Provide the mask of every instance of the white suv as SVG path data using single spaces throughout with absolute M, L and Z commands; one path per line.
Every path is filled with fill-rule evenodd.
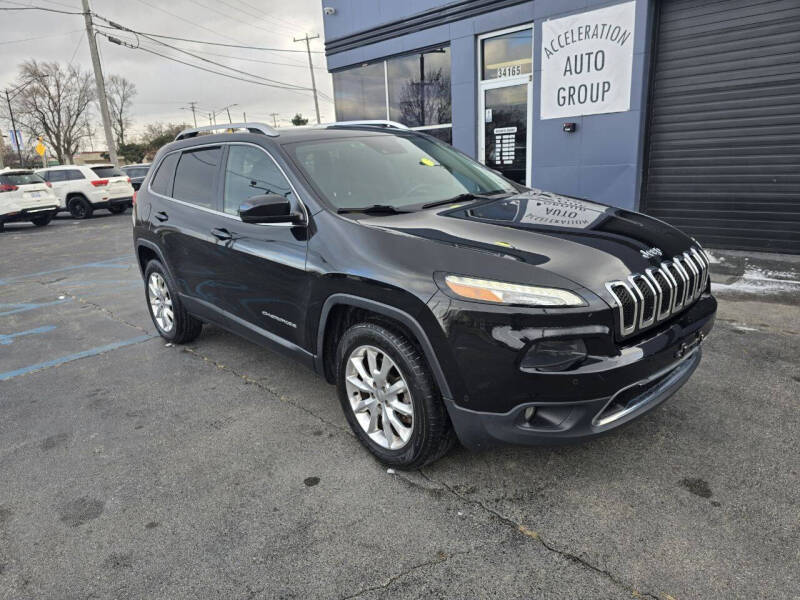
M 118 168 L 110 164 L 88 166 L 66 165 L 48 168 L 37 171 L 52 187 L 59 200 L 60 210 L 68 210 L 74 218 L 83 219 L 91 217 L 95 209 L 104 208 L 115 214 L 124 212 L 133 202 L 134 191 L 129 178 Z
M 31 170 L 5 168 L 0 171 L 0 231 L 4 230 L 4 225 L 8 222 L 29 221 L 40 227 L 47 225 L 58 211 L 59 203 L 49 184 Z

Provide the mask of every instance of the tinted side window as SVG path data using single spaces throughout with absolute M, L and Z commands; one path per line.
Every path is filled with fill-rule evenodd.
M 270 194 L 278 194 L 291 198 L 291 188 L 287 180 L 270 157 L 266 152 L 252 146 L 232 145 L 229 150 L 225 176 L 224 211 L 230 214 L 238 215 L 238 208 L 244 201 L 254 196 Z
M 176 171 L 172 197 L 180 200 L 208 208 L 216 208 L 215 193 L 216 176 L 221 157 L 221 148 L 217 147 L 188 151 L 184 151 L 181 155 Z
M 177 152 L 172 154 L 167 155 L 161 163 L 150 185 L 153 192 L 166 196 L 172 196 L 171 183 L 179 155 Z
M 86 179 L 84 175 L 80 170 L 75 169 L 71 170 L 64 171 L 65 176 L 64 178 L 69 181 Z
M 52 171 L 48 171 L 46 181 L 53 182 L 59 182 L 66 181 L 66 171 L 62 170 L 56 170 Z

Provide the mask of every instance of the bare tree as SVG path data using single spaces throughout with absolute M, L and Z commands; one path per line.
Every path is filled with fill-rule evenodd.
M 134 83 L 118 75 L 111 75 L 106 83 L 106 89 L 112 123 L 117 145 L 120 146 L 126 144 L 125 135 L 130 125 L 130 110 L 133 98 L 138 94 Z
M 46 145 L 62 164 L 71 162 L 74 154 L 78 151 L 81 140 L 87 136 L 85 117 L 95 97 L 95 89 L 91 82 L 91 75 L 71 65 L 66 68 L 59 64 L 29 60 L 20 65 L 19 70 L 20 80 L 31 83 L 15 97 L 13 102 L 15 115 L 30 140 L 39 136 L 43 137 Z

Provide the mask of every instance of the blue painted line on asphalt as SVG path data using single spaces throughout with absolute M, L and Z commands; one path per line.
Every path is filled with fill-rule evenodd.
M 15 338 L 26 336 L 42 334 L 56 329 L 55 325 L 49 325 L 11 334 L 0 334 L 0 345 L 9 345 L 13 343 Z
M 66 303 L 72 300 L 66 297 L 65 299 L 42 303 L 22 303 L 0 304 L 0 308 L 7 307 L 15 307 L 0 313 L 0 317 L 28 311 L 54 305 Z
M 124 347 L 140 343 L 158 337 L 152 334 L 141 336 L 95 348 L 44 362 L 32 365 L 4 373 L 0 373 L 0 381 L 4 381 L 22 375 L 36 371 L 70 362 L 80 359 L 93 356 Z
M 133 255 L 127 255 L 103 261 L 92 262 L 69 266 L 51 270 L 19 275 L 4 279 L 0 279 L 0 286 L 11 282 L 30 277 L 53 274 L 68 271 L 85 268 L 127 268 L 128 265 L 113 264 L 122 260 L 132 260 Z

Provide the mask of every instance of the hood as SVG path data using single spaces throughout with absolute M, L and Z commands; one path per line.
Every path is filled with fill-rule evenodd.
M 479 201 L 391 216 L 363 216 L 358 219 L 363 224 L 483 253 L 490 252 L 504 258 L 528 263 L 551 272 L 592 290 L 601 290 L 606 282 L 623 278 L 632 273 L 641 272 L 689 249 L 693 244 L 692 239 L 668 224 L 642 214 L 583 200 L 536 190 L 496 200 Z M 479 276 L 492 277 L 492 273 L 474 273 Z

